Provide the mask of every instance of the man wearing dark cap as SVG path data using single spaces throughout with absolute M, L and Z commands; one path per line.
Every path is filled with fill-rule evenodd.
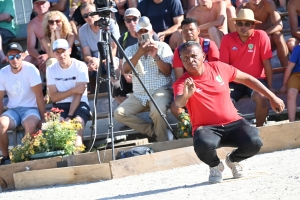
M 56 102 L 52 105 L 56 108 L 62 109 L 61 117 L 67 121 L 74 118 L 81 123 L 82 129 L 78 131 L 77 135 L 77 139 L 75 145 L 80 147 L 82 144 L 82 136 L 85 125 L 88 120 L 90 116 L 90 110 L 87 95 L 87 83 L 89 82 L 88 73 L 88 69 L 87 65 L 83 62 L 77 60 L 70 57 L 71 49 L 67 40 L 63 39 L 58 39 L 53 43 L 52 48 L 57 62 L 47 67 L 46 75 L 47 77 L 47 85 L 52 102 Z
M 3 155 L 0 165 L 10 164 L 10 159 L 8 155 L 8 146 L 9 142 L 7 132 L 21 125 L 24 127 L 26 133 L 34 134 L 36 131 L 37 126 L 41 124 L 44 120 L 45 107 L 42 90 L 42 84 L 39 72 L 34 65 L 23 60 L 24 56 L 22 47 L 17 43 L 10 43 L 7 47 L 6 61 L 10 64 L 1 70 L 0 71 L 0 113 L 2 114 L 0 117 L 0 149 Z M 8 99 L 7 109 L 4 113 L 3 99 L 6 92 Z

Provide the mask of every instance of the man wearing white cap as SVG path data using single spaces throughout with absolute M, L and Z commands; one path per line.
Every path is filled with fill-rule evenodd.
M 146 17 L 141 17 L 137 25 L 136 29 L 139 43 L 133 45 L 126 48 L 125 52 L 126 56 L 130 59 L 133 65 L 139 74 L 139 76 L 157 104 L 163 114 L 165 114 L 172 100 L 172 87 L 171 89 L 172 80 L 171 73 L 172 69 L 171 64 L 172 64 L 173 54 L 171 48 L 166 43 L 152 40 L 153 32 L 149 19 Z M 134 129 L 139 132 L 148 136 L 153 140 L 164 141 L 172 139 L 172 133 L 167 129 L 167 125 L 161 118 L 161 116 L 140 83 L 137 78 L 133 75 L 132 81 L 133 87 L 133 93 L 115 110 L 114 115 L 116 120 Z M 147 108 L 150 108 L 150 117 L 152 118 L 153 124 L 147 122 L 135 115 Z M 124 73 L 130 73 L 132 69 L 127 62 L 123 58 L 123 67 Z
M 256 78 L 272 91 L 274 91 L 272 84 L 272 76 L 273 74 L 270 59 L 272 56 L 271 46 L 269 38 L 265 31 L 261 30 L 255 30 L 255 24 L 262 22 L 255 20 L 253 11 L 249 9 L 241 9 L 238 13 L 236 18 L 231 19 L 236 21 L 236 32 L 230 33 L 224 36 L 221 43 L 220 52 L 220 61 L 224 62 L 233 66 L 241 71 L 246 73 Z M 249 96 L 256 104 L 255 114 L 256 120 L 256 126 L 263 126 L 269 111 L 268 100 L 265 96 L 244 85 L 236 83 L 230 83 L 231 93 L 231 98 L 236 102 L 245 95 Z
M 51 98 L 53 102 L 53 107 L 58 108 L 63 110 L 60 116 L 67 121 L 74 118 L 81 122 L 82 126 L 82 129 L 78 131 L 77 135 L 76 146 L 82 145 L 82 135 L 85 125 L 88 120 L 90 116 L 90 110 L 87 95 L 87 83 L 89 82 L 87 65 L 83 62 L 77 60 L 70 57 L 71 49 L 68 42 L 64 39 L 58 39 L 53 43 L 52 47 L 54 55 L 58 62 L 56 62 L 48 67 L 46 72 L 47 80 L 47 85 L 49 92 Z

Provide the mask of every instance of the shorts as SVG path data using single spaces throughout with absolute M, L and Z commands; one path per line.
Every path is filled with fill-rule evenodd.
M 79 106 L 77 108 L 74 113 L 74 117 L 80 116 L 78 117 L 80 117 L 84 120 L 85 124 L 89 119 L 91 116 L 90 107 L 84 102 L 80 102 Z M 59 114 L 62 116 L 60 117 L 67 118 L 69 111 L 71 103 L 56 103 L 58 104 L 53 104 L 53 107 L 63 110 L 63 112 Z
M 132 83 L 128 83 L 123 75 L 121 75 L 121 79 L 117 81 L 113 84 L 113 88 L 112 95 L 114 97 L 120 96 L 122 97 L 126 97 L 128 93 L 133 93 L 132 87 Z
M 36 107 L 17 107 L 15 108 L 11 108 L 4 112 L 1 116 L 6 116 L 10 118 L 14 121 L 14 128 L 16 128 L 18 126 L 22 125 L 25 119 L 30 116 L 36 116 L 39 120 L 41 119 L 39 111 Z
M 287 85 L 287 89 L 292 88 L 298 89 L 300 92 L 300 72 L 295 72 L 297 73 L 292 73 L 292 74 L 288 80 Z
M 2 44 L 5 44 L 9 42 L 9 40 L 16 37 L 12 32 L 7 29 L 1 28 L 0 29 L 0 34 L 2 38 Z
M 231 82 L 229 84 L 229 88 L 233 91 L 230 91 L 230 95 L 231 99 L 235 101 L 234 103 L 238 102 L 239 100 L 240 99 L 245 95 L 252 99 L 252 95 L 254 91 L 250 88 L 242 84 Z M 266 80 L 262 79 L 258 79 L 263 85 L 267 87 L 267 83 Z

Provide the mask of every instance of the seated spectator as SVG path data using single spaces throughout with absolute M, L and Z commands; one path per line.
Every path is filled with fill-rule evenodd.
M 290 27 L 292 38 L 291 38 L 287 41 L 287 45 L 290 52 L 292 52 L 294 47 L 298 45 L 299 45 L 300 37 L 300 32 L 299 28 L 300 26 L 300 21 L 298 13 L 300 13 L 300 2 L 297 0 L 289 0 L 287 10 L 288 8 L 288 11 Z
M 42 44 L 47 53 L 49 59 L 50 58 L 54 58 L 54 55 L 52 49 L 52 43 L 58 39 L 66 39 L 71 47 L 75 47 L 72 50 L 71 57 L 78 59 L 80 59 L 80 55 L 77 55 L 77 50 L 76 46 L 74 46 L 75 35 L 72 32 L 71 26 L 64 14 L 58 11 L 50 11 L 45 15 L 43 23 L 44 35 L 43 39 L 42 40 Z
M 188 12 L 186 17 L 196 19 L 199 25 L 200 31 L 200 37 L 205 38 L 209 38 L 215 42 L 219 49 L 221 41 L 223 35 L 228 34 L 227 21 L 226 6 L 226 2 L 222 1 L 218 1 L 206 0 L 208 1 L 199 0 L 199 5 L 194 7 Z
M 6 0 L 4 1 L 0 1 L 0 63 L 5 63 L 6 61 L 5 56 L 2 49 L 2 45 L 8 43 L 10 39 L 15 38 L 16 36 L 15 25 L 14 27 L 13 19 L 15 16 L 15 12 L 14 1 L 12 0 Z
M 42 38 L 44 37 L 44 33 L 43 24 L 44 18 L 50 7 L 50 3 L 46 0 L 33 0 L 33 8 L 34 10 L 37 14 L 37 16 L 35 17 L 28 23 L 27 28 L 27 48 L 29 55 L 24 59 L 38 67 L 41 71 L 45 71 L 46 62 L 48 58 L 48 56 L 44 47 L 42 44 Z M 41 51 L 39 51 L 35 48 L 39 45 L 37 45 L 37 41 L 39 42 Z
M 256 78 L 273 92 L 272 79 L 273 74 L 270 60 L 272 56 L 271 46 L 269 38 L 265 31 L 255 29 L 255 25 L 262 22 L 255 20 L 253 11 L 249 9 L 240 9 L 237 15 L 237 18 L 233 18 L 236 22 L 236 28 L 237 32 L 227 34 L 223 37 L 220 50 L 220 61 L 233 66 L 241 71 L 250 75 Z M 269 111 L 268 100 L 265 96 L 258 92 L 254 91 L 250 88 L 241 84 L 235 83 L 230 83 L 231 92 L 230 95 L 234 103 L 246 95 L 252 99 L 256 104 L 255 114 L 256 120 L 256 126 L 263 126 Z
M 52 48 L 54 55 L 57 60 L 54 64 L 49 66 L 46 73 L 47 79 L 47 85 L 49 92 L 51 98 L 53 102 L 53 107 L 58 108 L 63 110 L 61 117 L 66 121 L 70 120 L 75 119 L 81 123 L 82 129 L 78 131 L 77 135 L 77 139 L 75 143 L 76 146 L 82 146 L 82 138 L 84 127 L 90 116 L 90 109 L 87 96 L 87 84 L 89 81 L 88 74 L 88 70 L 86 64 L 70 57 L 71 49 L 68 42 L 64 39 L 57 39 L 53 44 Z
M 285 40 L 282 33 L 281 33 L 283 26 L 280 15 L 279 14 L 276 10 L 276 6 L 274 2 L 273 1 L 265 0 L 249 0 L 249 2 L 242 4 L 238 9 L 237 7 L 237 12 L 242 8 L 247 8 L 252 10 L 254 14 L 254 18 L 257 20 L 263 22 L 260 24 L 256 24 L 255 28 L 257 29 L 264 30 L 270 38 L 271 40 L 271 44 L 272 50 L 278 49 L 277 50 L 277 54 L 282 67 L 287 67 L 288 61 L 288 48 L 287 48 Z
M 69 2 L 70 4 L 69 0 L 47 0 L 50 2 L 51 8 L 50 6 L 50 11 L 58 11 L 62 12 L 66 16 L 69 21 L 70 17 Z
M 287 103 L 288 117 L 290 122 L 295 121 L 296 112 L 297 108 L 297 104 L 296 102 L 298 94 L 300 90 L 300 78 L 299 80 L 300 72 L 300 47 L 299 45 L 294 48 L 294 49 L 291 56 L 286 70 L 285 71 L 284 77 L 283 84 L 280 90 L 282 94 L 283 93 L 287 93 Z
M 137 43 L 126 48 L 125 53 L 139 74 L 140 78 L 147 88 L 159 108 L 164 115 L 166 115 L 167 109 L 169 107 L 172 100 L 172 79 L 171 75 L 172 67 L 171 67 L 173 55 L 172 51 L 166 43 L 158 41 L 153 41 L 152 39 L 146 41 L 142 40 L 141 35 L 148 33 L 151 39 L 153 34 L 151 23 L 140 23 L 148 20 L 143 18 L 148 18 L 144 16 L 139 21 L 136 28 L 139 43 Z M 119 122 L 149 137 L 151 141 L 161 141 L 172 140 L 173 136 L 170 130 L 167 129 L 167 125 L 162 119 L 160 114 L 140 83 L 134 74 L 132 78 L 133 89 L 133 93 L 129 95 L 127 99 L 120 104 L 118 108 L 114 112 L 114 118 Z M 150 116 L 154 124 L 145 121 L 136 115 L 147 108 L 150 108 Z M 124 73 L 130 73 L 132 70 L 126 60 L 123 60 L 123 67 Z
M 90 3 L 86 3 L 81 5 L 81 13 L 86 22 L 79 30 L 79 36 L 82 49 L 83 58 L 85 62 L 86 62 L 90 72 L 91 91 L 94 91 L 96 75 L 96 72 L 99 66 L 100 57 L 99 54 L 97 44 L 98 41 L 102 41 L 102 29 L 98 26 L 94 26 L 94 22 L 100 19 L 99 15 L 90 15 L 90 13 L 96 11 L 95 5 Z M 120 36 L 119 27 L 117 23 L 112 19 L 110 19 L 110 26 L 108 27 L 111 33 L 117 40 Z M 111 38 L 110 43 L 112 50 L 112 54 L 114 58 L 116 56 L 117 46 Z M 103 58 L 103 62 L 101 67 L 103 77 L 106 74 L 105 65 L 105 61 Z
M 125 11 L 124 18 L 125 24 L 126 26 L 128 31 L 123 34 L 119 39 L 118 42 L 123 46 L 121 47 L 125 50 L 127 47 L 135 44 L 138 43 L 138 37 L 136 31 L 136 26 L 141 16 L 140 11 L 135 8 L 130 8 Z M 122 54 L 120 49 L 118 47 L 117 56 L 119 59 L 119 69 L 121 73 L 121 75 L 120 80 L 119 80 L 114 83 L 113 92 L 113 96 L 116 101 L 120 104 L 127 98 L 127 94 L 133 92 L 132 89 L 132 74 L 127 74 L 123 72 L 122 63 L 123 65 L 123 54 Z M 159 41 L 159 39 L 156 33 L 154 33 L 152 39 L 155 41 Z
M 204 52 L 206 56 L 205 58 L 205 62 L 219 61 L 219 52 L 218 48 L 214 42 L 215 41 L 211 41 L 208 39 L 204 39 L 200 37 L 199 38 L 200 30 L 196 20 L 192 18 L 186 18 L 181 22 L 182 35 L 184 39 L 184 41 L 195 41 L 199 43 L 202 47 L 203 51 Z M 181 59 L 179 54 L 179 50 L 180 46 L 179 47 L 175 49 L 174 54 L 173 62 L 173 66 L 175 74 L 175 81 L 179 78 L 184 74 L 185 70 Z M 171 105 L 171 110 L 172 114 L 176 117 L 178 117 L 178 113 L 180 113 L 185 110 L 182 108 L 178 108 L 175 103 L 174 100 Z
M 7 132 L 21 125 L 24 127 L 26 133 L 34 134 L 36 131 L 37 126 L 44 122 L 45 105 L 43 97 L 41 80 L 39 72 L 35 66 L 23 60 L 24 58 L 24 52 L 20 44 L 16 43 L 11 43 L 7 45 L 6 54 L 6 59 L 9 65 L 0 70 L 0 111 L 1 115 L 0 120 L 0 148 L 3 156 L 0 165 L 10 164 L 11 163 L 8 152 L 8 144 L 9 144 Z M 8 110 L 4 112 L 3 99 L 6 92 L 9 100 L 7 106 Z
M 180 26 L 181 21 L 184 19 L 184 14 L 182 6 L 179 0 L 143 0 L 138 3 L 138 9 L 141 13 L 142 16 L 146 16 L 149 18 L 155 32 L 157 33 L 160 40 L 166 42 L 168 45 L 171 36 Z

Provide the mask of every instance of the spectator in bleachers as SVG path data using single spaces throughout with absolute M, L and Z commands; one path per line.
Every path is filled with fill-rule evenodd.
M 290 52 L 292 52 L 294 47 L 298 45 L 299 45 L 300 37 L 300 29 L 299 31 L 300 23 L 300 16 L 299 18 L 300 12 L 300 1 L 296 0 L 289 0 L 287 9 L 288 11 L 290 27 L 292 38 L 291 38 L 287 41 L 287 45 Z
M 125 13 L 125 10 L 128 8 L 137 8 L 138 2 L 140 0 L 114 0 L 114 1 L 116 5 L 116 9 L 118 10 L 118 15 L 119 13 L 120 17 L 123 17 Z
M 223 35 L 228 34 L 227 21 L 226 6 L 226 2 L 222 1 L 218 1 L 206 0 L 208 1 L 199 0 L 199 5 L 194 7 L 188 12 L 186 17 L 196 19 L 199 25 L 200 31 L 200 37 L 205 38 L 209 38 L 215 42 L 219 49 L 221 41 Z
M 273 76 L 272 67 L 270 61 L 272 54 L 270 40 L 265 31 L 255 29 L 255 25 L 261 23 L 254 18 L 254 12 L 250 9 L 240 9 L 237 15 L 237 18 L 233 18 L 236 22 L 236 32 L 225 35 L 222 40 L 220 50 L 220 61 L 233 66 L 241 71 L 250 75 L 256 78 L 273 92 L 274 92 L 272 80 Z M 231 90 L 230 95 L 234 103 L 246 95 L 252 99 L 256 104 L 255 112 L 256 122 L 256 126 L 263 126 L 269 111 L 268 103 L 268 99 L 262 94 L 252 90 L 252 89 L 241 84 L 231 82 L 230 85 Z
M 124 18 L 125 24 L 126 26 L 128 31 L 123 34 L 119 39 L 118 42 L 120 43 L 124 50 L 129 46 L 133 45 L 137 43 L 138 43 L 138 36 L 136 32 L 136 24 L 138 23 L 139 19 L 141 16 L 140 11 L 135 8 L 129 8 L 125 11 Z M 127 94 L 133 92 L 132 89 L 132 74 L 128 74 L 124 73 L 122 69 L 123 59 L 123 54 L 122 54 L 120 49 L 118 47 L 117 56 L 119 59 L 119 69 L 121 73 L 121 75 L 120 80 L 119 80 L 114 83 L 113 92 L 113 96 L 118 103 L 119 104 L 120 104 L 127 98 Z M 159 41 L 159 39 L 156 33 L 154 33 L 152 39 L 155 41 Z
M 95 26 L 94 23 L 100 19 L 99 15 L 90 15 L 91 12 L 95 12 L 96 8 L 94 4 L 89 3 L 81 4 L 81 13 L 86 22 L 79 30 L 79 36 L 82 49 L 83 59 L 87 64 L 90 72 L 90 82 L 92 87 L 91 89 L 93 93 L 95 85 L 96 72 L 99 66 L 100 57 L 97 46 L 97 42 L 103 40 L 102 35 L 102 30 L 99 26 Z M 112 19 L 110 19 L 110 24 L 109 28 L 111 33 L 117 40 L 120 36 L 119 25 Z M 117 46 L 111 38 L 110 43 L 113 57 L 116 57 Z M 101 65 L 102 75 L 106 75 L 105 64 L 106 62 L 104 58 Z
M 199 37 L 200 31 L 198 24 L 196 20 L 192 18 L 186 18 L 182 21 L 181 25 L 182 33 L 185 42 L 188 41 L 195 41 L 199 43 L 202 47 L 203 51 L 206 56 L 205 58 L 205 62 L 219 61 L 219 50 L 214 41 L 209 40 L 211 39 L 206 39 Z M 179 50 L 182 47 L 180 46 L 175 49 L 174 54 L 173 62 L 173 66 L 175 74 L 175 81 L 183 75 L 185 71 L 182 60 L 180 59 Z M 172 114 L 176 117 L 178 117 L 178 113 L 180 113 L 185 109 L 181 108 L 178 108 L 175 103 L 174 100 L 171 105 L 171 110 Z
M 261 24 L 257 24 L 255 25 L 255 29 L 257 29 L 264 30 L 270 38 L 272 50 L 277 50 L 277 55 L 282 67 L 287 67 L 288 61 L 288 49 L 283 35 L 281 32 L 283 28 L 283 24 L 281 18 L 279 14 L 276 10 L 276 6 L 274 2 L 269 0 L 249 0 L 249 2 L 242 4 L 238 9 L 237 7 L 237 12 L 242 8 L 247 8 L 252 10 L 254 14 L 254 18 L 257 20 L 262 22 Z
M 44 47 L 42 44 L 42 39 L 44 36 L 43 21 L 46 14 L 49 10 L 50 6 L 49 2 L 46 0 L 33 0 L 33 9 L 37 14 L 37 16 L 35 17 L 28 23 L 27 28 L 27 48 L 29 55 L 24 59 L 27 61 L 33 64 L 38 67 L 41 71 L 44 71 L 46 66 L 46 62 L 48 58 L 48 56 Z M 37 40 L 39 42 L 41 51 L 38 51 L 36 48 L 37 44 Z
M 144 16 L 139 20 L 136 29 L 139 43 L 137 43 L 126 48 L 125 53 L 139 74 L 139 76 L 145 85 L 163 114 L 166 115 L 167 110 L 171 103 L 172 99 L 172 87 L 171 89 L 172 79 L 171 75 L 172 67 L 172 62 L 173 54 L 171 49 L 166 43 L 152 40 L 153 30 L 148 18 Z M 174 139 L 171 131 L 167 129 L 167 125 L 162 119 L 160 114 L 140 83 L 134 74 L 132 78 L 133 89 L 133 93 L 129 95 L 127 99 L 121 103 L 114 113 L 115 119 L 121 123 L 139 132 L 148 136 L 151 140 L 164 141 Z M 154 123 L 149 123 L 140 118 L 136 115 L 147 108 L 150 108 L 150 116 L 153 122 Z M 124 58 L 123 63 L 123 67 L 124 73 L 130 73 L 132 70 Z M 142 39 L 142 34 L 146 34 L 149 33 L 149 39 L 145 40 Z
M 20 44 L 16 43 L 11 43 L 7 45 L 6 54 L 6 59 L 9 65 L 0 70 L 0 113 L 2 114 L 0 118 L 0 149 L 3 155 L 0 165 L 10 164 L 10 160 L 8 154 L 8 146 L 9 142 L 7 132 L 21 125 L 24 127 L 26 133 L 34 134 L 36 131 L 37 126 L 44 122 L 45 105 L 43 97 L 41 80 L 39 72 L 33 64 L 23 61 L 24 57 L 24 52 Z M 8 110 L 4 112 L 3 99 L 6 92 L 9 100 L 7 106 Z
M 54 55 L 52 49 L 52 43 L 58 39 L 66 39 L 71 47 L 74 47 L 72 50 L 71 57 L 78 59 L 81 57 L 77 55 L 77 50 L 76 46 L 74 46 L 75 36 L 72 31 L 71 26 L 68 20 L 63 13 L 62 13 L 58 11 L 50 11 L 45 15 L 43 23 L 44 35 L 43 39 L 42 40 L 42 44 L 47 53 L 48 57 L 50 58 L 54 58 Z
M 50 11 L 59 11 L 63 13 L 65 13 L 63 14 L 67 17 L 68 21 L 70 18 L 69 13 L 70 15 L 69 2 L 70 4 L 69 0 L 47 0 L 49 1 L 51 6 L 50 7 Z
M 146 16 L 149 18 L 154 30 L 158 35 L 160 41 L 163 41 L 169 44 L 169 41 L 172 34 L 177 31 L 180 26 L 181 23 L 184 18 L 184 14 L 182 6 L 180 0 L 143 0 L 138 3 L 138 10 L 140 11 L 142 16 Z
M 299 93 L 300 89 L 300 47 L 299 45 L 294 48 L 294 49 L 291 56 L 286 70 L 284 75 L 283 84 L 280 90 L 282 94 L 283 93 L 287 93 L 287 103 L 288 117 L 290 122 L 295 121 L 297 108 L 297 97 Z
M 15 25 L 14 27 L 13 19 L 15 16 L 15 12 L 14 1 L 12 0 L 6 0 L 4 1 L 0 1 L 0 61 L 1 63 L 5 63 L 5 56 L 2 49 L 2 45 L 8 43 L 10 39 L 15 38 L 16 36 Z
M 53 102 L 53 107 L 63 110 L 61 117 L 66 121 L 72 120 L 74 118 L 81 123 L 82 129 L 77 132 L 77 138 L 75 144 L 77 146 L 82 146 L 82 138 L 84 127 L 90 116 L 90 109 L 88 100 L 87 95 L 87 84 L 89 81 L 87 65 L 83 62 L 70 57 L 71 52 L 71 48 L 68 42 L 64 39 L 57 39 L 52 45 L 52 49 L 57 60 L 58 61 L 48 67 L 47 68 L 46 77 L 47 75 L 47 85 L 49 92 L 51 98 Z

